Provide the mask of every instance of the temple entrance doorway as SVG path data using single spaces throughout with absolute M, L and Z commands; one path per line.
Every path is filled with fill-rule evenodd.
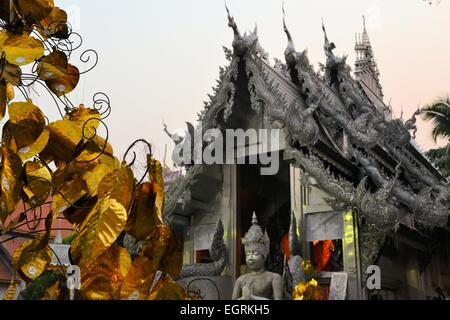
M 237 194 L 236 192 L 237 201 L 236 205 L 237 213 L 237 225 L 236 272 L 238 276 L 247 273 L 244 248 L 242 247 L 241 240 L 251 225 L 252 215 L 255 211 L 260 225 L 268 233 L 270 240 L 270 252 L 266 262 L 268 270 L 282 274 L 283 270 L 284 257 L 284 253 L 287 247 L 288 234 L 290 223 L 290 164 L 282 160 L 282 152 L 280 152 L 280 157 L 279 161 L 280 165 L 278 172 L 274 175 L 260 175 L 261 164 L 247 164 L 237 165 L 236 180 Z

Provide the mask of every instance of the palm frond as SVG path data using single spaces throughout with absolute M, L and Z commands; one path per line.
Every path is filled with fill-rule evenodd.
M 441 148 L 429 150 L 426 154 L 430 159 L 442 172 L 445 176 L 446 176 L 450 175 L 450 143 L 446 146 Z
M 450 138 L 450 96 L 440 98 L 427 105 L 421 109 L 421 114 L 423 119 L 427 121 L 432 121 L 434 128 L 432 132 L 432 136 L 435 141 L 440 137 L 445 138 Z

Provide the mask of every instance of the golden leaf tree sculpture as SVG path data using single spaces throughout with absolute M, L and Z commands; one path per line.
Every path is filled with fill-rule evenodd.
M 151 146 L 143 140 L 136 141 L 148 144 L 146 179 L 136 179 L 129 164 L 116 158 L 107 138 L 100 137 L 97 133 L 99 126 L 106 126 L 104 120 L 110 114 L 109 99 L 102 93 L 96 94 L 92 107 L 72 105 L 67 96 L 77 86 L 81 74 L 76 66 L 69 63 L 69 57 L 79 46 L 73 38 L 80 37 L 72 32 L 65 12 L 54 5 L 53 0 L 0 0 L 0 120 L 8 116 L 2 129 L 0 173 L 0 210 L 1 234 L 6 235 L 29 219 L 28 213 L 45 204 L 51 204 L 52 209 L 45 219 L 45 230 L 33 235 L 33 239 L 22 244 L 14 253 L 13 262 L 17 272 L 24 281 L 31 283 L 48 272 L 52 254 L 49 241 L 53 220 L 62 215 L 72 224 L 75 234 L 70 249 L 70 261 L 81 269 L 81 287 L 75 296 L 80 299 L 187 299 L 186 292 L 173 281 L 181 271 L 181 254 L 170 226 L 163 221 L 164 189 L 161 164 L 151 156 Z M 61 120 L 50 122 L 40 107 L 29 98 L 27 88 L 41 86 L 52 96 L 61 115 Z M 64 288 L 63 279 L 50 285 L 45 296 L 56 299 Z M 140 247 L 132 255 L 123 242 L 126 236 L 140 243 Z M 94 61 L 94 67 L 98 57 L 94 50 L 87 50 L 81 56 L 81 62 Z M 12 220 L 12 215 L 22 205 L 27 209 Z M 23 99 L 15 98 L 14 92 L 22 95 Z

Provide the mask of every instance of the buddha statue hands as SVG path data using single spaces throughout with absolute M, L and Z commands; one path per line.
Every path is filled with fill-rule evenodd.
M 270 241 L 266 232 L 263 233 L 254 213 L 253 218 L 252 225 L 243 240 L 246 256 L 246 263 L 251 272 L 243 275 L 237 279 L 234 287 L 232 299 L 235 300 L 271 300 L 269 299 L 281 300 L 283 296 L 283 283 L 282 278 L 279 274 L 267 271 L 265 268 L 265 263 L 269 250 Z

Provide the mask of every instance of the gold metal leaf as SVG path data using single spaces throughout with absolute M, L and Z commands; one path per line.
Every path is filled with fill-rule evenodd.
M 14 6 L 19 14 L 24 18 L 28 18 L 31 17 L 38 21 L 42 20 L 49 16 L 51 12 L 54 7 L 54 0 L 13 0 Z
M 61 51 L 55 50 L 48 55 L 43 57 L 38 64 L 37 73 L 40 79 L 45 81 L 46 80 L 56 79 L 64 75 L 67 70 L 69 65 L 67 55 Z
M 58 96 L 62 96 L 67 94 L 74 90 L 78 83 L 80 78 L 80 76 L 78 68 L 74 66 L 69 64 L 68 69 L 64 70 L 63 74 L 53 79 L 50 79 L 45 81 L 48 87 L 54 94 Z
M 73 261 L 81 265 L 88 265 L 92 262 L 115 242 L 118 237 L 125 227 L 128 216 L 127 210 L 130 204 L 134 186 L 134 178 L 131 169 L 125 166 L 120 169 L 113 172 L 103 178 L 98 188 L 98 201 L 96 205 L 89 214 L 79 229 L 79 234 L 73 242 L 70 250 Z
M 26 183 L 23 188 L 25 192 L 30 200 L 30 205 L 36 206 L 43 203 L 47 201 L 51 193 L 52 187 L 52 177 L 48 167 L 37 161 L 30 161 L 24 164 L 26 179 Z
M 143 243 L 141 250 L 143 255 L 151 260 L 153 273 L 154 272 L 159 269 L 160 264 L 163 258 L 167 251 L 172 234 L 170 228 L 166 225 L 161 224 L 156 227 L 154 231 Z
M 3 79 L 0 82 L 0 121 L 4 118 L 6 111 L 7 103 L 14 98 L 14 91 L 13 87 L 10 83 L 6 83 Z
M 83 199 L 78 201 L 76 207 L 71 207 L 65 211 L 64 210 L 64 215 L 67 220 L 71 223 L 74 230 L 78 230 L 85 220 L 94 206 L 96 205 L 97 201 L 97 197 L 93 197 L 91 198 Z
M 50 134 L 48 130 L 44 129 L 39 137 L 31 145 L 20 148 L 17 153 L 18 155 L 21 159 L 23 161 L 27 160 L 35 156 L 45 149 L 50 137 Z
M 155 207 L 156 215 L 162 223 L 162 218 L 164 207 L 164 181 L 162 171 L 162 165 L 158 160 L 154 159 L 149 155 L 148 158 L 148 162 L 150 182 L 152 185 L 152 189 L 155 203 Z
M 58 187 L 57 192 L 54 193 L 52 203 L 52 209 L 56 216 L 62 213 L 69 208 L 86 194 L 87 190 L 86 182 L 81 179 L 67 181 Z
M 58 7 L 54 7 L 50 14 L 44 19 L 40 23 L 43 29 L 41 33 L 43 33 L 45 37 L 49 37 L 66 38 L 68 34 L 67 18 L 67 13 L 63 10 Z
M 43 43 L 39 40 L 30 36 L 26 33 L 19 34 L 17 33 L 12 33 L 5 30 L 1 30 L 0 33 L 0 46 L 6 55 L 6 60 L 11 63 L 18 66 L 23 66 L 31 63 L 41 58 L 44 54 L 45 49 Z
M 82 139 L 82 131 L 79 125 L 75 122 L 66 119 L 58 121 L 49 124 L 47 128 L 50 133 L 50 138 L 46 148 L 43 151 L 45 159 L 51 160 L 55 159 L 56 160 L 67 162 L 71 161 L 75 151 L 78 145 Z
M 2 81 L 0 83 L 0 122 L 4 117 L 6 112 L 7 102 L 7 89 L 6 82 Z
M 129 218 L 127 222 L 126 231 L 128 233 L 138 240 L 143 240 L 148 237 L 158 224 L 162 224 L 160 220 L 155 209 L 154 200 L 153 194 L 151 188 L 152 187 L 151 183 L 143 183 L 137 188 L 136 193 L 137 195 Z
M 153 282 L 154 275 L 151 264 L 150 260 L 145 257 L 139 256 L 134 259 L 128 272 L 123 281 L 120 291 L 120 300 L 145 300 L 148 294 Z
M 45 270 L 51 261 L 52 254 L 51 250 L 48 246 L 42 245 L 42 240 L 29 240 L 21 245 L 14 254 L 13 261 L 17 269 L 19 269 L 28 279 L 34 280 L 38 278 Z
M 13 139 L 10 144 L 10 148 L 16 152 L 20 150 L 23 155 L 29 153 L 30 147 L 41 135 L 45 126 L 45 117 L 42 111 L 30 100 L 26 102 L 21 102 L 11 103 L 8 110 L 11 126 L 11 131 Z M 41 143 L 34 148 L 40 149 L 45 139 L 45 135 L 39 143 Z M 24 150 L 20 149 L 24 148 Z
M 6 81 L 14 86 L 20 86 L 22 83 L 22 71 L 20 67 L 10 63 L 5 59 L 7 58 L 4 58 L 0 60 L 0 70 L 4 70 L 1 73 L 0 78 Z
M 80 266 L 82 275 L 81 282 L 81 289 L 85 297 L 90 300 L 110 300 L 118 298 L 120 288 L 123 280 L 129 272 L 132 263 L 129 254 L 126 249 L 115 244 L 111 246 L 99 256 L 95 260 L 89 268 L 83 265 Z
M 115 199 L 121 204 L 128 210 L 131 204 L 132 197 L 134 188 L 134 182 L 135 182 L 132 170 L 127 166 L 123 165 L 121 169 L 117 169 L 112 173 L 104 177 L 98 187 L 98 195 L 99 199 L 104 198 L 110 198 Z
M 3 224 L 7 220 L 8 215 L 12 213 L 15 209 L 20 200 L 21 186 L 20 178 L 22 171 L 22 162 L 19 157 L 10 150 L 4 146 L 1 149 L 2 155 L 0 183 L 1 187 L 0 202 L 0 219 Z

